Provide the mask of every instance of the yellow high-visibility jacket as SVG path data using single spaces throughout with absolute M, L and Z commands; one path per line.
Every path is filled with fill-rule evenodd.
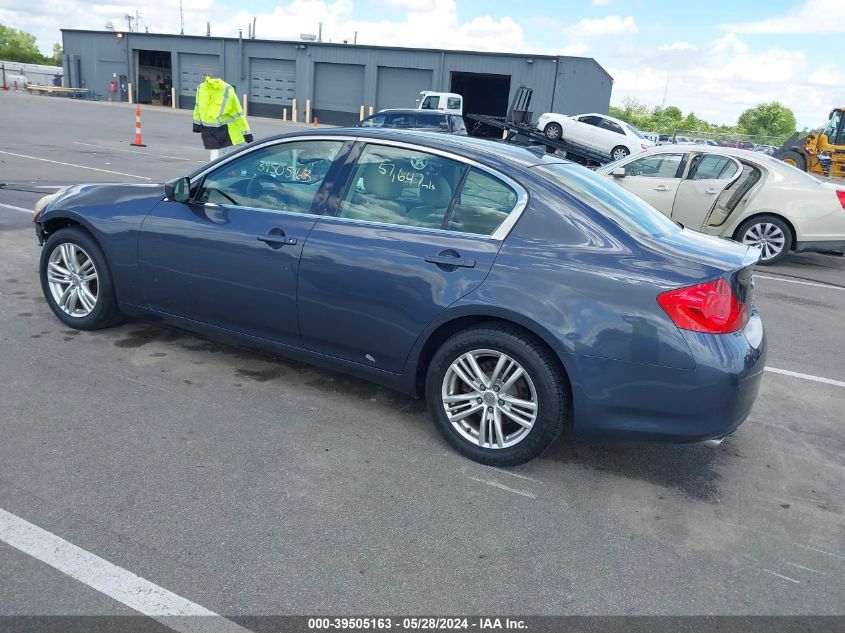
M 197 88 L 193 120 L 193 131 L 201 133 L 205 149 L 216 149 L 253 141 L 249 126 L 234 88 L 221 79 L 208 76 Z

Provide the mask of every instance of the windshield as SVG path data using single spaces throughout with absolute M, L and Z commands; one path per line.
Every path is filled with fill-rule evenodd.
M 678 225 L 645 202 L 609 180 L 587 169 L 572 163 L 540 164 L 532 168 L 560 186 L 566 191 L 612 220 L 629 233 L 637 235 L 657 237 L 674 234 L 681 230 Z
M 647 137 L 644 136 L 642 132 L 630 125 L 626 123 L 623 125 L 634 135 L 639 138 L 643 139 L 648 140 Z

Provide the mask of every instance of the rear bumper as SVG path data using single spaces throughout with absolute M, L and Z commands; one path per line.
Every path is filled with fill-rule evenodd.
M 766 355 L 766 340 L 761 320 L 756 312 L 742 331 L 727 335 L 708 335 L 683 331 L 696 364 L 692 371 L 590 357 L 570 357 L 573 402 L 576 436 L 649 440 L 675 442 L 699 442 L 723 437 L 733 432 L 749 415 L 760 388 Z
M 826 240 L 822 241 L 802 241 L 796 242 L 795 249 L 796 252 L 840 252 L 845 251 L 845 240 Z

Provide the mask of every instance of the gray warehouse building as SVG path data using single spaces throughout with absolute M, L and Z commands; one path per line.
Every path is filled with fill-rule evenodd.
M 176 88 L 176 107 L 193 109 L 196 86 L 211 72 L 234 86 L 239 95 L 248 94 L 250 115 L 277 117 L 296 100 L 299 121 L 304 120 L 306 99 L 311 101 L 312 115 L 329 124 L 351 124 L 358 120 L 361 107 L 378 109 L 413 106 L 422 89 L 462 93 L 465 113 L 504 116 L 513 94 L 521 84 L 533 88 L 532 110 L 536 113 L 552 111 L 568 114 L 608 111 L 613 79 L 593 58 L 474 52 L 372 46 L 306 41 L 287 41 L 63 29 L 65 86 L 87 88 L 107 97 L 113 80 L 117 85 L 113 98 L 127 101 L 127 86 L 131 84 L 135 102 L 171 106 L 171 88 Z

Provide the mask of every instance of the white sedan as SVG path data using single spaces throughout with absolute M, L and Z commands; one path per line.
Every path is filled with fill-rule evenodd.
M 608 155 L 615 161 L 655 146 L 653 142 L 649 140 L 638 130 L 624 121 L 605 115 L 592 113 L 572 116 L 554 113 L 544 113 L 538 118 L 537 127 L 548 138 L 554 140 L 565 140 Z
M 793 251 L 839 252 L 845 249 L 845 183 L 838 185 L 823 181 L 783 162 L 760 153 L 739 149 L 691 145 L 683 146 L 664 145 L 601 167 L 597 171 L 644 200 L 666 215 L 687 227 L 709 234 L 732 238 L 743 243 L 760 247 L 762 251 L 761 263 L 772 264 Z

